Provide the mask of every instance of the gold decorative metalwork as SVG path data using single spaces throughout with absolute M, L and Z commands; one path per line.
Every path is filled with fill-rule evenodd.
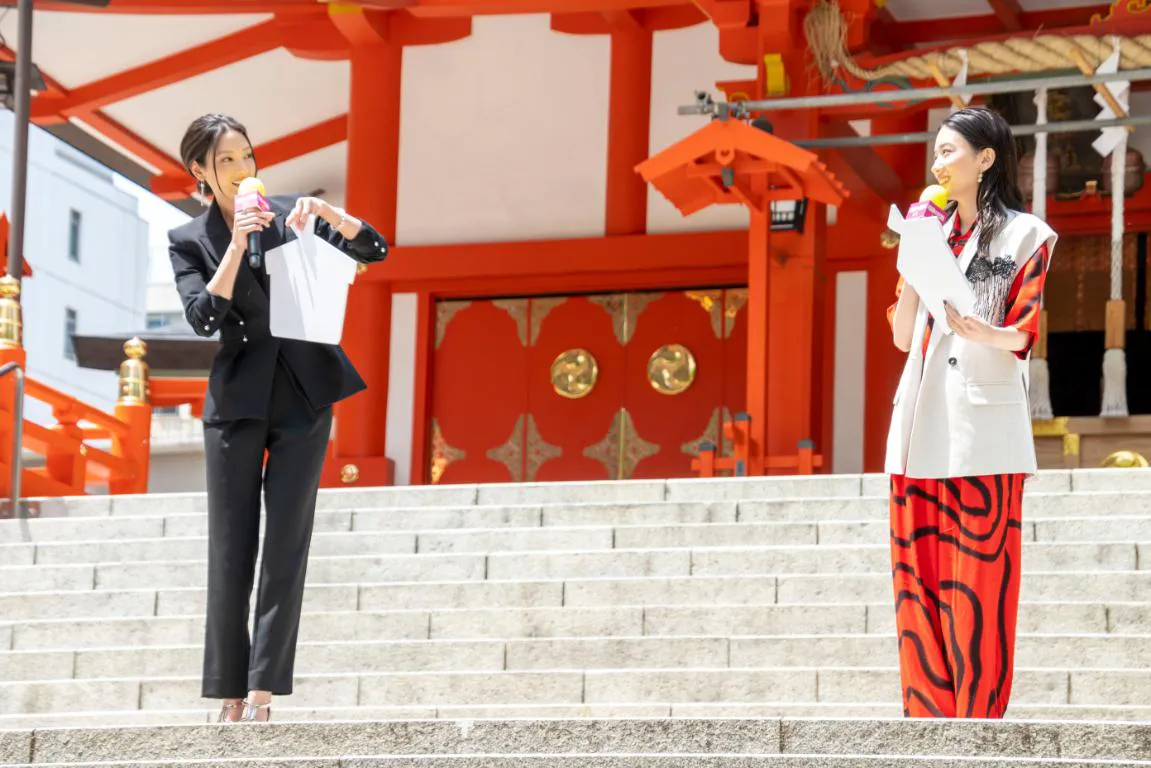
M 668 344 L 657 349 L 648 360 L 647 375 L 652 388 L 661 394 L 672 396 L 681 394 L 691 386 L 696 376 L 696 361 L 689 349 L 679 344 Z
M 728 407 L 716 408 L 714 410 L 704 431 L 698 438 L 684 443 L 681 447 L 682 452 L 696 458 L 700 455 L 703 443 L 708 442 L 716 446 L 717 455 L 722 456 L 730 455 L 731 447 L 722 437 L 722 424 L 732 419 Z
M 7 348 L 18 348 L 22 346 L 22 316 L 20 300 L 21 288 L 20 282 L 10 275 L 0 276 L 0 347 Z
M 733 332 L 739 313 L 747 303 L 748 299 L 748 290 L 745 288 L 731 289 L 726 291 L 724 314 L 725 319 L 724 338 L 729 338 Z
M 134 403 L 145 404 L 149 402 L 149 365 L 142 360 L 147 350 L 147 344 L 138 337 L 134 337 L 123 344 L 123 350 L 127 358 L 119 367 L 119 391 L 118 402 L 122 404 Z
M 368 264 L 360 262 L 356 266 L 356 275 L 358 276 L 363 274 L 368 271 Z
M 639 315 L 645 310 L 648 305 L 662 297 L 663 293 L 637 293 L 633 294 L 615 294 L 589 297 L 589 301 L 602 306 L 612 319 L 614 333 L 620 344 L 626 346 L 630 341 L 634 334 Z
M 1142 455 L 1136 452 L 1127 450 L 1121 450 L 1108 455 L 1100 465 L 1105 468 L 1145 468 L 1149 466 L 1148 460 Z
M 432 440 L 430 470 L 432 484 L 438 483 L 449 465 L 454 462 L 466 458 L 466 452 L 449 445 L 445 439 L 437 420 L 432 418 Z
M 562 456 L 562 448 L 548 443 L 543 439 L 537 427 L 533 416 L 528 413 L 527 418 L 526 460 L 526 478 L 528 482 L 534 482 L 541 467 L 549 461 Z
M 1068 417 L 1058 417 L 1050 420 L 1036 421 L 1032 423 L 1033 436 L 1038 437 L 1061 437 L 1069 434 L 1068 423 Z
M 567 301 L 567 297 L 545 297 L 530 300 L 530 321 L 528 345 L 533 347 L 538 339 L 544 321 L 550 312 Z
M 593 355 L 585 349 L 575 348 L 566 351 L 557 356 L 550 367 L 551 379 L 554 391 L 561 396 L 570 399 L 577 399 L 587 396 L 594 388 L 598 378 L 598 365 Z
M 436 303 L 436 329 L 435 346 L 438 350 L 444 339 L 447 326 L 454 316 L 471 305 L 472 301 L 441 301 Z
M 517 332 L 522 346 L 528 346 L 528 299 L 501 299 L 492 301 L 493 305 L 507 312 L 516 324 Z
M 503 444 L 486 452 L 487 457 L 502 464 L 507 468 L 512 482 L 523 482 L 523 452 L 524 417 L 522 413 L 517 419 L 509 437 Z
M 349 463 L 344 465 L 341 469 L 340 474 L 341 483 L 350 484 L 357 482 L 360 476 L 360 471 L 357 465 Z
M 1063 455 L 1066 457 L 1073 456 L 1078 456 L 1080 452 L 1080 434 L 1064 434 L 1062 438 Z
M 630 479 L 637 465 L 645 459 L 659 453 L 660 449 L 658 445 L 643 440 L 636 430 L 629 412 L 622 407 L 614 416 L 612 424 L 604 438 L 597 443 L 584 449 L 583 455 L 600 462 L 605 466 L 609 479 Z
M 712 328 L 716 338 L 722 338 L 724 331 L 724 321 L 723 290 L 708 290 L 706 291 L 688 291 L 684 293 L 686 297 L 698 303 L 710 316 Z

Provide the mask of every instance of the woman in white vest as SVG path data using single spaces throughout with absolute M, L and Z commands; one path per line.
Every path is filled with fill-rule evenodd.
M 886 470 L 891 476 L 891 546 L 904 712 L 909 717 L 1003 717 L 1011 692 L 1021 558 L 1021 506 L 1024 479 L 1037 472 L 1027 392 L 1027 360 L 1038 332 L 1040 299 L 1056 235 L 1044 222 L 1026 212 L 1016 179 L 1016 150 L 1008 123 L 987 108 L 968 108 L 949 115 L 936 137 L 933 173 L 950 195 L 944 233 L 977 298 L 974 313 L 964 317 L 949 305 L 944 328 L 928 313 L 912 286 L 901 284 L 897 303 L 889 315 L 896 347 L 909 353 L 896 394 L 887 447 Z

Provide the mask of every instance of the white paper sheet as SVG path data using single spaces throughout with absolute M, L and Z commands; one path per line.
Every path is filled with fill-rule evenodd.
M 900 235 L 897 263 L 898 271 L 915 290 L 934 319 L 936 329 L 949 334 L 951 330 L 946 320 L 945 299 L 962 315 L 972 314 L 975 306 L 975 295 L 945 237 L 941 223 L 934 217 L 905 219 L 893 204 L 889 214 L 888 227 Z
M 341 340 L 349 286 L 355 278 L 356 264 L 351 258 L 314 233 L 315 220 L 312 216 L 295 239 L 266 253 L 265 258 L 270 284 L 270 330 L 273 336 L 328 344 L 338 344 Z

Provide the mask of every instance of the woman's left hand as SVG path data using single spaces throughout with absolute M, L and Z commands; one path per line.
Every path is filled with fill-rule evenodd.
M 962 316 L 950 303 L 944 302 L 947 318 L 947 322 L 951 329 L 961 338 L 966 340 L 989 344 L 996 333 L 996 328 L 977 316 L 973 315 Z
M 315 197 L 301 197 L 297 201 L 293 209 L 286 219 L 286 225 L 300 229 L 306 225 L 308 218 L 313 215 L 325 220 L 334 218 L 332 214 L 333 210 L 331 206 L 323 200 Z

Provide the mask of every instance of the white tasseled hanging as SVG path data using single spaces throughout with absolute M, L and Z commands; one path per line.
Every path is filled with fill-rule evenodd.
M 1050 385 L 1048 363 L 1046 359 L 1039 359 L 1032 357 L 1029 363 L 1030 374 L 1029 395 L 1031 417 L 1036 420 L 1049 420 L 1053 418 L 1053 411 L 1050 398 Z M 1041 219 L 1046 219 L 1048 134 L 1041 129 L 1036 135 L 1036 146 L 1034 158 L 1032 208 L 1033 214 Z M 1037 109 L 1037 126 L 1045 126 L 1048 121 L 1047 107 L 1048 97 L 1048 89 L 1041 89 L 1036 92 L 1035 102 Z M 1045 304 L 1044 296 L 1040 295 L 1041 309 Z
M 1122 300 L 1122 279 L 1125 189 L 1127 138 L 1125 134 L 1111 155 L 1112 165 L 1112 227 L 1111 250 L 1111 300 Z M 1103 366 L 1103 392 L 1101 417 L 1125 417 L 1129 415 L 1126 389 L 1127 381 L 1125 352 L 1123 348 L 1105 350 Z
M 1111 274 L 1110 297 L 1113 302 L 1123 299 L 1122 285 L 1125 186 L 1128 132 L 1124 129 L 1107 129 L 1096 143 L 1097 149 L 1110 143 L 1109 136 L 1114 138 L 1115 143 L 1110 153 L 1111 160 L 1112 220 L 1111 245 Z M 1125 417 L 1129 415 L 1127 400 L 1127 379 L 1125 349 L 1106 349 L 1103 364 L 1103 389 L 1101 417 Z M 1114 41 L 1114 53 L 1097 69 L 1101 73 L 1113 74 L 1117 71 L 1120 54 L 1120 42 L 1117 37 Z M 1128 108 L 1129 82 L 1118 81 L 1109 84 L 1121 106 Z M 1105 109 L 1099 118 L 1115 116 L 1110 109 Z

